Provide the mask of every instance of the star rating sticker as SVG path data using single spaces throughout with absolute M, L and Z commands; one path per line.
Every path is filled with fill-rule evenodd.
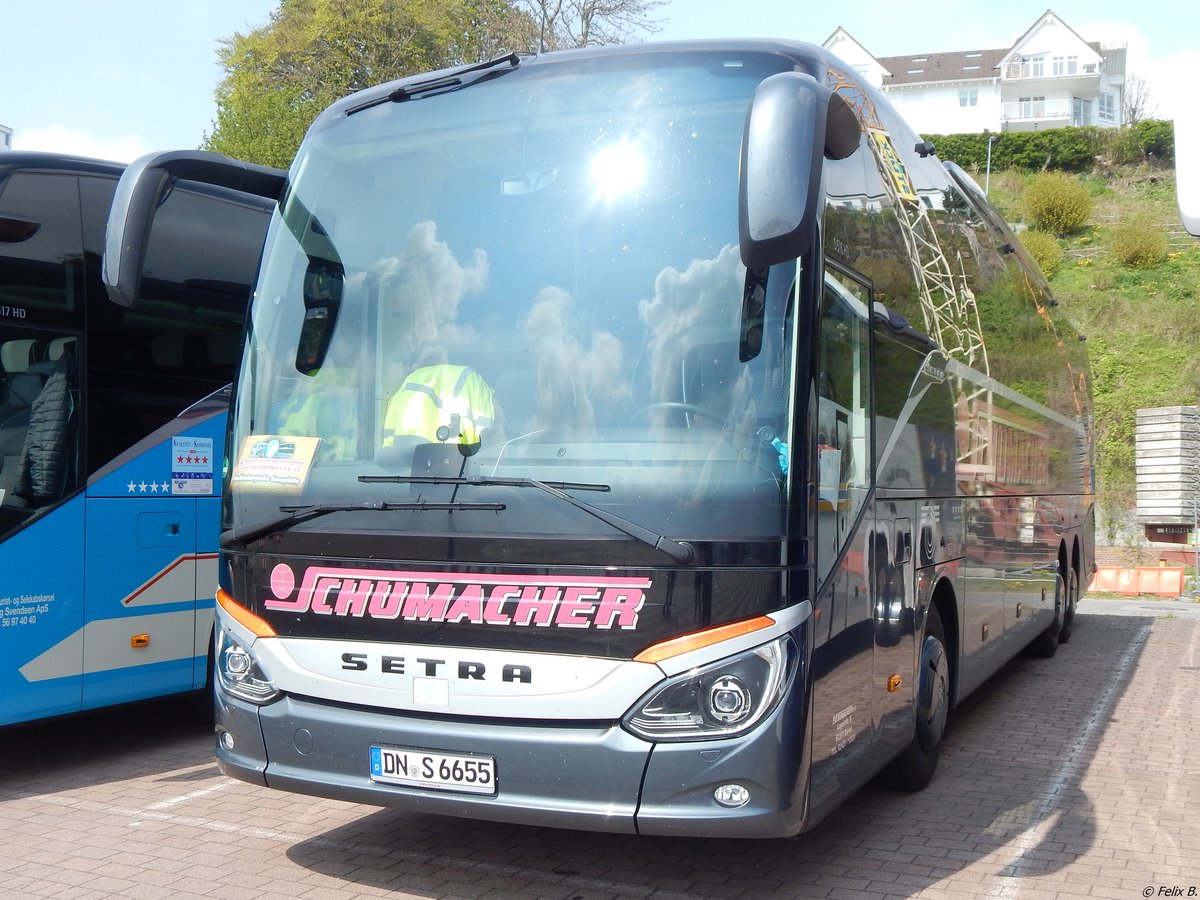
M 132 493 L 136 491 L 137 485 L 135 482 L 131 481 L 127 485 L 128 492 Z
M 139 485 L 139 493 L 146 493 L 148 486 L 143 480 Z

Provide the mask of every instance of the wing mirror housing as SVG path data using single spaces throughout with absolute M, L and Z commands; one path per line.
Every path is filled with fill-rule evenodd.
M 132 307 L 139 292 L 150 233 L 156 212 L 177 181 L 190 181 L 233 190 L 272 201 L 277 201 L 286 184 L 286 172 L 235 160 L 208 151 L 171 151 L 149 154 L 136 160 L 127 167 L 117 185 L 107 226 L 101 275 L 111 301 L 123 307 Z
M 844 159 L 857 150 L 862 132 L 857 115 L 842 97 L 804 72 L 786 72 L 767 77 L 757 88 L 747 116 L 741 150 L 739 186 L 739 236 L 742 261 L 749 269 L 759 269 L 801 256 L 812 246 L 816 229 L 823 159 Z

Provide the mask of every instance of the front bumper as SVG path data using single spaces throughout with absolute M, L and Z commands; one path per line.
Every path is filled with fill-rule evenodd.
M 740 738 L 707 742 L 649 743 L 625 731 L 616 723 L 541 723 L 420 717 L 338 705 L 289 696 L 261 708 L 229 696 L 218 688 L 217 759 L 223 773 L 249 782 L 306 794 L 428 813 L 532 825 L 622 833 L 711 837 L 775 837 L 798 833 L 804 826 L 807 776 L 802 703 L 791 693 L 756 730 Z M 372 782 L 369 773 L 369 748 L 373 743 L 462 754 L 488 754 L 496 759 L 497 795 L 479 796 Z M 749 790 L 750 802 L 737 809 L 725 809 L 714 800 L 714 789 L 733 782 Z

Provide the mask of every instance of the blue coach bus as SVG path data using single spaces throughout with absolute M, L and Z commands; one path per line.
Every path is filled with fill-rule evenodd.
M 109 300 L 100 279 L 104 234 L 114 192 L 124 165 L 53 154 L 10 152 L 0 155 L 0 726 L 205 687 L 216 563 L 222 449 L 230 383 L 242 338 L 243 319 L 272 203 L 210 185 L 165 181 L 155 237 L 144 254 L 144 275 L 127 307 Z

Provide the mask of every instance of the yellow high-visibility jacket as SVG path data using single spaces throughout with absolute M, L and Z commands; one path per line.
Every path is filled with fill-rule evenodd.
M 417 436 L 431 442 L 479 443 L 483 431 L 494 424 L 494 392 L 479 373 L 469 366 L 439 364 L 420 368 L 409 374 L 402 385 L 389 400 L 384 421 L 383 448 L 392 447 L 397 436 Z
M 347 390 L 337 388 L 336 384 L 307 385 L 290 396 L 276 416 L 277 422 L 275 430 L 281 435 L 321 437 L 318 459 L 346 460 L 354 458 L 357 439 L 357 424 L 353 403 L 347 409 Z

